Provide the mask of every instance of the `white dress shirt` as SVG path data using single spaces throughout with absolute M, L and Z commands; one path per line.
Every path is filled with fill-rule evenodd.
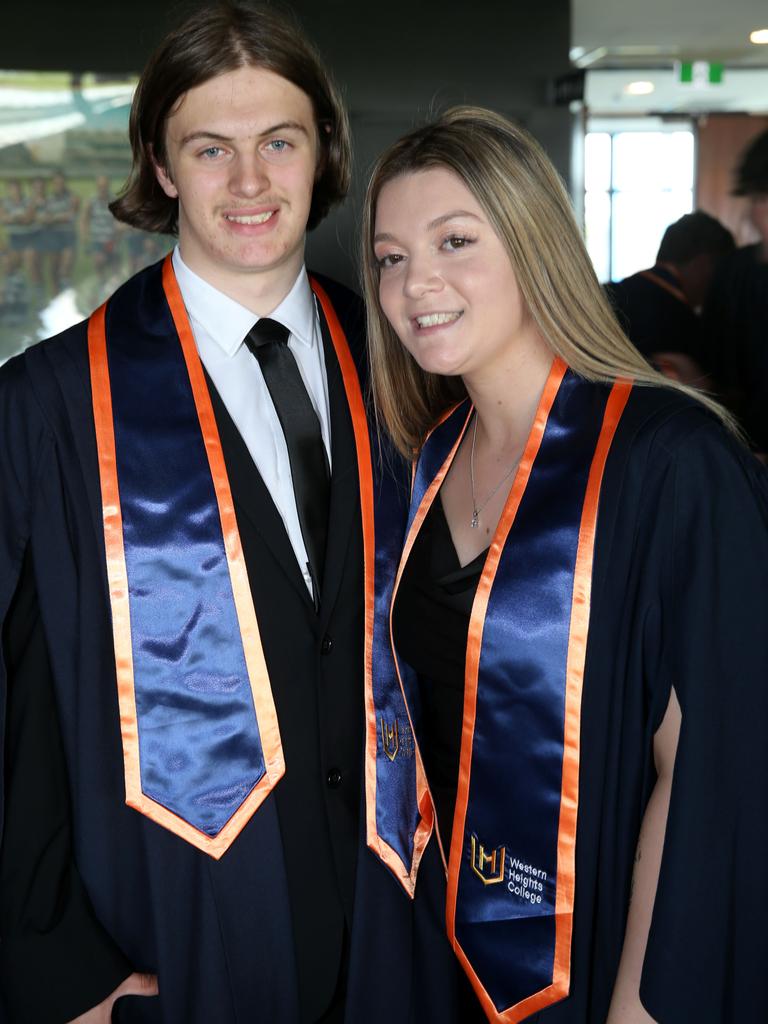
M 297 512 L 286 443 L 282 429 L 258 362 L 244 343 L 245 336 L 260 318 L 205 281 L 185 265 L 177 246 L 173 254 L 173 266 L 201 360 L 244 441 L 281 516 L 308 589 L 312 594 L 312 580 L 307 567 L 308 559 Z M 319 316 L 304 266 L 287 296 L 269 316 L 290 330 L 288 345 L 296 360 L 304 384 L 319 418 L 322 436 L 330 464 L 331 454 L 328 391 Z

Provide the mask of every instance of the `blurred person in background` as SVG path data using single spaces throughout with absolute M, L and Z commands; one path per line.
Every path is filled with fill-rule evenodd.
M 623 329 L 638 350 L 665 375 L 687 384 L 710 390 L 712 385 L 707 375 L 706 357 L 700 311 L 705 302 L 719 263 L 735 246 L 732 234 L 718 220 L 702 211 L 695 211 L 680 218 L 666 229 L 653 267 L 636 273 L 620 282 L 607 285 L 606 289 Z
M 25 322 L 30 312 L 30 302 L 29 287 L 18 252 L 8 248 L 0 254 L 0 267 L 2 271 L 0 275 L 0 323 L 10 326 L 17 326 Z
M 57 170 L 53 175 L 43 217 L 46 226 L 45 235 L 45 248 L 48 254 L 48 264 L 53 294 L 57 294 L 69 284 L 76 254 L 76 228 L 80 199 L 67 186 L 64 174 Z
M 754 448 L 764 455 L 768 452 L 768 130 L 755 138 L 745 150 L 738 165 L 733 194 L 746 198 L 749 218 L 758 236 L 757 242 L 739 249 L 724 261 L 714 281 L 704 312 L 708 356 L 719 392 L 741 421 Z
M 46 250 L 47 219 L 46 215 L 47 197 L 47 183 L 45 178 L 39 176 L 32 179 L 29 194 L 26 201 L 29 228 L 25 253 L 25 264 L 30 283 L 36 292 L 35 301 L 42 297 L 44 290 L 44 257 Z
M 12 179 L 5 182 L 5 194 L 0 202 L 0 222 L 4 229 L 7 241 L 7 251 L 5 255 L 6 272 L 11 273 L 16 271 L 22 264 L 24 254 L 29 246 L 30 216 L 28 205 L 24 197 L 20 181 Z
M 119 226 L 108 206 L 114 200 L 110 187 L 109 178 L 105 175 L 100 175 L 95 180 L 96 192 L 83 205 L 80 221 L 80 228 L 83 244 L 91 259 L 94 270 L 98 276 L 116 262 Z

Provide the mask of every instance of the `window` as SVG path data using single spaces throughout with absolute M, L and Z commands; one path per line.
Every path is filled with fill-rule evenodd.
M 52 335 L 83 319 L 136 270 L 160 258 L 173 242 L 117 224 L 107 206 L 126 178 L 132 162 L 127 133 L 129 110 L 135 83 L 133 76 L 0 71 L 0 363 L 39 339 Z
M 608 120 L 590 125 L 585 142 L 585 223 L 587 247 L 600 281 L 619 280 L 639 270 L 652 266 L 665 228 L 693 208 L 694 162 L 694 137 L 692 128 L 688 123 L 661 126 L 658 130 L 612 128 Z

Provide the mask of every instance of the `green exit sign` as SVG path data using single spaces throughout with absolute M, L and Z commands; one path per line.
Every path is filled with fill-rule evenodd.
M 721 84 L 723 80 L 723 64 L 704 61 L 693 61 L 691 62 L 678 62 L 678 69 L 679 81 L 684 84 L 691 84 L 701 86 L 711 84 Z

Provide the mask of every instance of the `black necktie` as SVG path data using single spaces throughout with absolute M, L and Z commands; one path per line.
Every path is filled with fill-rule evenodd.
M 245 337 L 245 343 L 258 361 L 282 428 L 287 446 L 298 517 L 309 560 L 309 569 L 313 585 L 315 608 L 319 603 L 319 590 L 323 573 L 328 521 L 329 487 L 329 467 L 318 418 L 303 382 L 295 358 L 288 346 L 289 330 L 283 325 L 269 318 L 261 318 Z

